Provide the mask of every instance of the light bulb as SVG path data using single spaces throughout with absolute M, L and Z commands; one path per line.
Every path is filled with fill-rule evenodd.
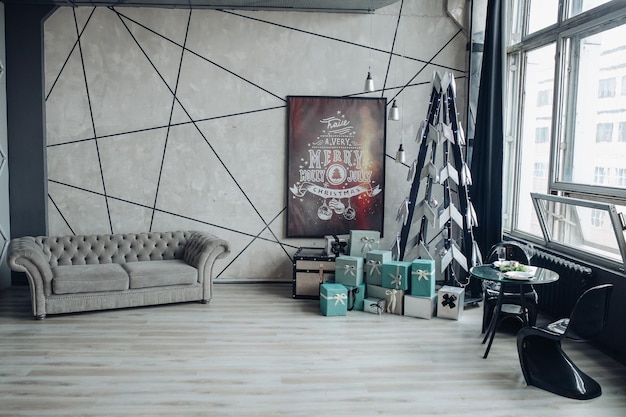
M 372 73 L 368 72 L 367 77 L 365 83 L 365 91 L 368 92 L 373 92 L 375 91 L 374 82 L 371 76 L 371 74 Z
M 400 116 L 399 109 L 396 103 L 396 100 L 394 100 L 389 112 L 389 120 L 393 120 L 395 121 L 400 120 Z
M 402 143 L 401 143 L 397 152 L 396 157 L 396 163 L 405 163 L 406 159 L 406 155 L 404 150 L 403 147 Z

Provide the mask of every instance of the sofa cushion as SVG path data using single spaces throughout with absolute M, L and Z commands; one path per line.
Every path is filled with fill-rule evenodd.
M 171 285 L 192 284 L 198 282 L 198 277 L 197 270 L 182 260 L 164 260 L 160 261 L 149 261 L 129 262 L 121 265 L 130 277 L 129 286 L 132 289 L 154 287 Z
M 93 292 L 120 291 L 129 289 L 129 276 L 119 264 L 91 264 L 86 265 L 58 266 L 52 269 L 53 274 L 52 285 L 53 294 L 71 294 Z

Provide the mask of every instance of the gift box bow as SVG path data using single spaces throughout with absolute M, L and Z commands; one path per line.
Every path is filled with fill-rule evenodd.
M 400 267 L 398 264 L 396 267 L 396 272 L 395 274 L 391 273 L 387 274 L 392 278 L 391 284 L 395 286 L 397 288 L 395 289 L 400 289 L 402 285 L 402 275 L 400 272 Z
M 398 291 L 394 289 L 389 289 L 391 290 L 386 290 L 385 293 L 388 297 L 387 308 L 387 312 L 392 314 L 396 307 L 397 297 Z
M 339 293 L 331 296 L 327 296 L 324 294 L 320 294 L 322 298 L 326 299 L 327 300 L 335 300 L 335 305 L 336 307 L 339 303 L 345 305 L 345 301 L 347 298 L 347 294 L 343 293 Z
M 377 242 L 377 239 L 373 238 L 368 238 L 367 236 L 363 236 L 360 241 L 364 244 L 361 250 L 362 253 L 365 253 L 373 249 L 373 244 Z
M 444 294 L 443 297 L 442 306 L 446 307 L 446 306 L 450 308 L 450 309 L 454 309 L 456 306 L 455 302 L 458 298 L 454 295 L 448 294 Z
M 347 276 L 349 274 L 353 276 L 357 276 L 355 274 L 355 266 L 353 265 L 344 265 L 344 272 Z
M 427 281 L 429 280 L 428 276 L 433 274 L 432 273 L 432 272 L 425 270 L 417 270 L 412 272 L 412 275 L 416 275 L 417 276 L 417 280 L 420 281 L 423 279 Z
M 369 267 L 370 265 L 369 273 L 371 276 L 375 272 L 379 274 L 381 273 L 380 268 L 380 267 L 382 264 L 382 262 L 375 260 L 369 260 L 368 263 Z
M 386 301 L 381 299 L 375 303 L 371 303 L 370 306 L 371 307 L 375 307 L 377 311 L 377 314 L 380 315 L 383 313 L 384 313 L 385 308 L 382 304 Z
M 331 251 L 337 256 L 338 256 L 342 253 L 346 253 L 347 242 L 342 242 L 340 241 L 338 236 L 334 235 L 333 236 L 335 240 L 331 244 Z

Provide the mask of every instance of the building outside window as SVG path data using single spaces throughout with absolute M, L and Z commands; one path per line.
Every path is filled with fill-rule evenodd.
M 601 210 L 592 209 L 591 212 L 591 225 L 596 228 L 602 228 L 604 225 L 604 216 L 605 212 Z
M 604 167 L 595 167 L 594 170 L 594 181 L 593 179 L 594 184 L 605 184 L 607 183 L 608 173 L 608 169 Z
M 529 241 L 542 242 L 544 238 L 529 193 L 550 194 L 615 205 L 617 211 L 626 214 L 626 74 L 626 8 L 621 0 L 508 0 L 509 39 L 507 49 L 506 102 L 505 149 L 503 195 L 512 196 L 503 202 L 503 226 L 506 233 Z M 589 208 L 581 222 L 611 231 L 611 224 Z M 602 246 L 602 234 L 599 230 L 591 239 L 599 240 L 588 244 Z M 546 175 L 540 177 L 544 166 Z M 613 141 L 613 129 L 617 131 Z
M 621 187 L 626 187 L 626 168 L 616 168 L 616 186 Z
M 547 143 L 549 139 L 549 127 L 537 127 L 535 130 L 535 142 L 538 143 Z
M 599 98 L 611 97 L 615 97 L 616 83 L 616 78 L 610 78 L 608 79 L 603 79 L 599 80 L 598 93 Z
M 596 126 L 596 142 L 611 142 L 612 138 L 613 127 L 613 123 L 598 123 Z
M 620 142 L 626 142 L 626 122 L 621 122 L 619 123 L 618 136 L 617 141 Z

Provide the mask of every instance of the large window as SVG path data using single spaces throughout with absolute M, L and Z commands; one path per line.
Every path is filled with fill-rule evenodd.
M 510 43 L 507 50 L 508 67 L 506 97 L 507 109 L 504 172 L 504 195 L 514 197 L 503 203 L 503 224 L 506 232 L 531 240 L 541 241 L 542 233 L 532 202 L 531 193 L 552 194 L 614 205 L 615 209 L 626 214 L 626 73 L 626 9 L 623 1 L 591 0 L 509 0 Z M 587 223 L 599 229 L 610 227 L 600 212 L 589 211 Z

